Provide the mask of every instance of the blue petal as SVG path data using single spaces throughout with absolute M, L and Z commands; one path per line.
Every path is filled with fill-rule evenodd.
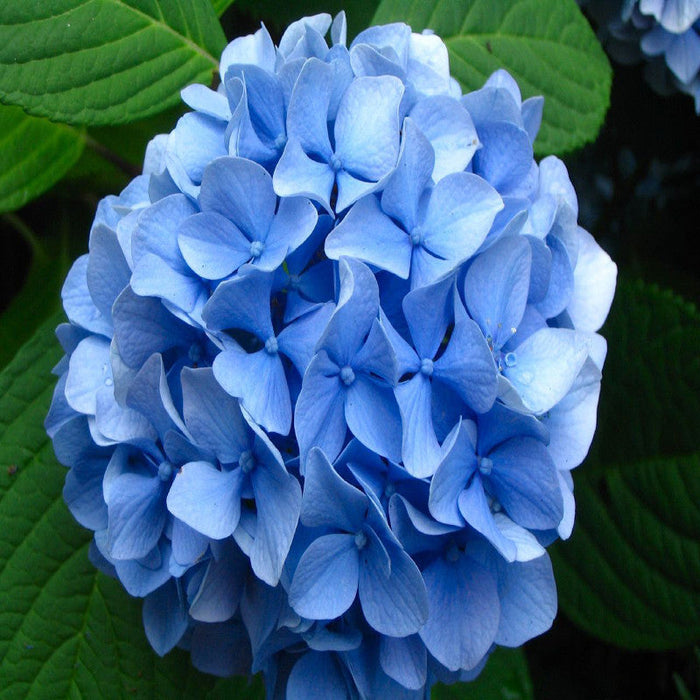
M 327 125 L 328 112 L 333 86 L 333 70 L 330 65 L 312 57 L 304 65 L 296 81 L 289 104 L 287 116 L 287 130 L 289 137 L 297 140 L 303 152 L 328 162 L 331 158 L 332 152 Z
M 181 374 L 183 397 L 183 415 L 188 429 L 196 443 L 213 451 L 221 463 L 236 462 L 244 450 L 248 448 L 249 441 L 247 425 L 240 411 L 239 402 L 224 391 L 215 379 L 211 368 L 192 369 L 184 368 Z
M 340 700 L 348 697 L 348 688 L 338 660 L 335 654 L 328 652 L 321 652 L 307 651 L 304 655 L 294 666 L 289 676 L 284 697 L 290 700 L 307 700 L 315 697 L 330 700 Z
M 200 671 L 222 677 L 227 677 L 235 675 L 247 675 L 250 671 L 250 666 L 252 661 L 249 641 L 244 625 L 238 621 L 232 620 L 223 623 L 199 624 L 195 625 L 191 640 L 191 656 L 193 665 Z
M 493 575 L 468 557 L 460 556 L 455 562 L 442 558 L 435 560 L 423 573 L 428 593 L 430 614 L 426 623 L 419 632 L 429 652 L 441 663 L 451 671 L 468 670 L 476 666 L 490 649 L 498 630 L 500 607 L 496 583 Z
M 269 302 L 273 279 L 271 274 L 249 268 L 246 272 L 220 284 L 205 306 L 201 316 L 210 330 L 239 329 L 255 334 L 263 342 L 274 335 L 270 314 Z
M 367 498 L 357 489 L 341 478 L 320 449 L 314 448 L 310 452 L 307 460 L 301 514 L 301 522 L 308 527 L 329 527 L 351 533 L 357 532 L 361 529 L 367 507 Z
M 362 443 L 379 454 L 397 462 L 401 461 L 401 415 L 392 388 L 385 384 L 363 374 L 358 376 L 347 390 L 345 405 L 345 415 L 349 429 Z
M 110 492 L 107 504 L 109 517 L 108 532 L 108 547 L 112 559 L 138 559 L 148 554 L 158 543 L 166 521 L 167 512 L 164 502 L 164 483 L 156 476 L 144 476 L 127 473 L 118 477 Z
M 128 284 L 131 271 L 125 258 L 117 237 L 113 231 L 103 224 L 98 224 L 92 228 L 90 235 L 90 251 L 86 274 L 87 285 L 92 299 L 102 315 L 108 318 L 111 314 L 112 305 L 119 294 Z
M 263 240 L 267 233 L 275 211 L 277 201 L 272 185 L 271 177 L 263 167 L 245 158 L 223 157 L 215 160 L 208 165 L 204 173 L 199 200 L 202 211 L 211 211 L 222 215 L 231 221 L 251 240 Z
M 349 256 L 388 271 L 404 279 L 408 277 L 411 255 L 411 246 L 409 237 L 406 232 L 397 227 L 389 217 L 382 212 L 377 197 L 371 195 L 361 199 L 355 204 L 337 227 L 329 234 L 325 244 L 325 253 L 332 259 L 337 260 L 342 256 Z
M 354 370 L 379 377 L 394 386 L 398 380 L 397 363 L 393 348 L 383 324 L 376 317 L 372 323 L 365 342 L 352 360 L 352 366 Z
M 497 213 L 503 208 L 503 201 L 497 192 L 481 178 L 471 173 L 454 173 L 444 177 L 432 190 L 422 226 L 424 245 L 432 254 L 459 263 L 474 254 L 484 240 L 489 231 Z
M 302 502 L 301 488 L 296 478 L 286 472 L 283 466 L 271 461 L 269 465 L 259 466 L 251 473 L 257 513 L 257 526 L 255 539 L 250 556 L 251 564 L 256 575 L 271 586 L 277 586 L 296 529 Z
M 412 378 L 396 387 L 395 393 L 401 412 L 403 428 L 402 456 L 404 465 L 408 472 L 419 479 L 433 475 L 440 461 L 441 451 L 432 425 L 431 406 L 431 383 L 429 379 L 419 372 Z
M 404 297 L 402 306 L 416 351 L 421 359 L 430 359 L 434 358 L 445 335 L 452 311 L 452 300 L 453 280 L 448 278 L 434 284 L 413 290 Z
M 131 278 L 131 287 L 134 292 L 141 296 L 159 297 L 173 304 L 177 307 L 188 313 L 193 311 L 201 294 L 204 290 L 200 280 L 188 272 L 184 274 L 174 269 L 162 258 L 154 254 L 146 253 L 141 256 Z
M 294 425 L 300 452 L 302 469 L 309 450 L 314 446 L 320 447 L 329 459 L 334 459 L 340 452 L 345 442 L 347 427 L 344 410 L 345 392 L 338 375 L 339 369 L 328 357 L 325 352 L 320 352 L 312 360 L 305 375 L 294 413 Z
M 403 637 L 418 631 L 428 619 L 428 601 L 424 583 L 420 572 L 413 560 L 398 546 L 390 545 L 391 572 L 387 575 L 382 569 L 380 553 L 371 543 L 363 553 L 363 565 L 360 570 L 359 583 L 359 595 L 363 611 L 368 623 L 379 632 L 390 636 Z
M 200 534 L 177 518 L 173 518 L 171 538 L 173 558 L 177 564 L 188 567 L 201 559 L 204 555 L 209 543 L 209 539 Z
M 529 288 L 529 273 L 531 262 L 530 247 L 525 238 L 518 236 L 509 236 L 498 241 L 485 252 L 477 257 L 468 270 L 465 280 L 465 300 L 470 314 L 479 325 L 486 336 L 491 338 L 494 349 L 499 349 L 516 331 L 524 312 Z
M 105 338 L 98 336 L 89 336 L 81 341 L 71 356 L 66 382 L 66 398 L 71 408 L 79 412 L 90 415 L 94 415 L 96 411 L 96 395 L 98 390 L 103 387 L 112 385 L 112 373 L 111 369 L 109 343 Z
M 225 540 L 224 548 L 218 559 L 210 560 L 202 581 L 189 609 L 189 613 L 194 620 L 211 623 L 218 622 L 224 622 L 232 617 L 238 608 L 249 568 L 247 559 L 232 540 Z
M 435 156 L 430 143 L 412 119 L 406 117 L 403 124 L 403 139 L 396 169 L 388 180 L 382 195 L 382 209 L 386 214 L 402 224 L 404 230 L 410 232 L 418 223 L 418 209 L 421 196 L 431 177 L 433 171 Z
M 420 99 L 408 114 L 429 141 L 435 153 L 435 164 L 432 173 L 433 181 L 438 182 L 448 174 L 464 171 L 479 146 L 477 133 L 469 113 L 455 98 L 442 95 L 436 95 Z
M 351 362 L 362 346 L 379 310 L 379 294 L 376 279 L 367 266 L 351 258 L 342 258 L 339 265 L 340 285 L 340 292 L 336 308 L 318 345 L 318 349 L 324 349 L 340 368 Z
M 285 198 L 280 201 L 277 212 L 273 220 L 265 242 L 266 247 L 274 248 L 279 247 L 283 250 L 283 257 L 286 257 L 287 253 L 295 250 L 306 241 L 309 236 L 313 233 L 318 219 L 318 215 L 315 206 L 306 198 Z
M 144 597 L 164 584 L 171 577 L 168 566 L 170 550 L 169 545 L 162 537 L 160 545 L 147 556 L 140 560 L 117 560 L 113 562 L 115 569 L 120 580 L 129 594 L 136 597 Z
M 502 194 L 509 194 L 517 191 L 518 187 L 529 174 L 533 161 L 533 154 L 531 141 L 526 131 L 515 124 L 503 121 L 491 121 L 480 126 L 478 132 L 483 148 L 476 152 L 473 159 L 474 167 L 474 172 L 479 174 Z
M 179 248 L 185 260 L 191 269 L 202 278 L 212 280 L 222 279 L 236 270 L 251 258 L 250 242 L 233 223 L 216 212 L 203 212 L 186 219 L 180 227 L 178 237 Z
M 460 423 L 459 427 L 448 437 L 444 445 L 446 452 L 431 481 L 430 488 L 429 506 L 431 515 L 437 520 L 442 523 L 460 526 L 465 523 L 458 507 L 458 499 L 477 467 L 477 461 L 474 452 L 474 446 L 466 423 Z
M 385 673 L 406 688 L 418 690 L 425 686 L 427 674 L 427 655 L 425 646 L 417 634 L 402 638 L 384 636 L 380 637 L 380 660 L 381 666 Z
M 504 375 L 515 387 L 527 409 L 536 414 L 544 413 L 553 407 L 566 395 L 580 371 L 589 353 L 590 341 L 585 335 L 569 329 L 545 328 L 534 333 L 516 348 L 516 360 L 513 366 L 504 368 Z
M 222 472 L 207 462 L 192 462 L 183 466 L 178 472 L 172 484 L 167 499 L 167 506 L 172 514 L 199 532 L 213 539 L 222 539 L 232 534 L 238 523 L 240 516 L 240 499 L 242 476 L 240 468 L 230 472 Z
M 392 76 L 356 78 L 346 90 L 339 106 L 334 129 L 336 144 L 336 155 L 342 164 L 342 168 L 351 174 L 364 180 L 376 182 L 386 175 L 396 166 L 399 150 L 399 119 L 398 110 L 404 88 L 400 80 Z
M 76 462 L 67 474 L 63 491 L 63 497 L 71 513 L 82 526 L 94 530 L 100 530 L 107 527 L 107 508 L 102 495 L 102 483 L 107 463 L 105 458 L 89 459 L 83 458 Z
M 275 192 L 281 197 L 304 196 L 320 203 L 329 212 L 333 211 L 330 204 L 331 195 L 335 179 L 335 174 L 333 170 L 327 163 L 314 160 L 305 153 L 296 137 L 290 137 L 283 153 L 275 169 L 273 180 Z
M 64 309 L 69 320 L 73 323 L 89 331 L 111 337 L 112 333 L 112 323 L 110 318 L 102 314 L 93 301 L 88 289 L 87 274 L 90 257 L 86 254 L 78 258 L 72 265 L 61 290 L 61 296 Z
M 292 416 L 292 405 L 283 364 L 281 359 L 277 353 L 271 354 L 264 349 L 250 354 L 239 348 L 233 346 L 217 355 L 213 364 L 214 376 L 225 391 L 241 399 L 241 405 L 250 413 L 254 420 L 267 430 L 285 435 L 290 431 Z
M 188 616 L 182 600 L 179 584 L 176 580 L 172 579 L 145 598 L 142 611 L 144 629 L 149 642 L 158 655 L 162 656 L 172 649 L 181 639 L 188 626 Z
M 287 356 L 293 363 L 302 378 L 313 356 L 316 344 L 326 326 L 334 308 L 333 302 L 329 302 L 300 317 L 284 328 L 277 338 L 280 352 Z
M 289 593 L 289 603 L 298 614 L 309 619 L 334 619 L 343 614 L 350 606 L 354 600 L 358 589 L 359 569 L 359 555 L 354 534 L 329 534 L 317 538 L 303 554 L 296 569 Z
M 523 527 L 544 530 L 556 528 L 563 516 L 563 505 L 556 472 L 556 468 L 544 445 L 538 441 L 531 438 L 514 438 L 497 447 L 489 456 L 494 464 L 489 478 L 495 495 L 506 510 L 510 517 Z
M 434 378 L 447 384 L 477 413 L 483 413 L 489 410 L 496 399 L 498 388 L 497 373 L 493 358 L 483 334 L 475 322 L 465 316 L 456 323 L 445 351 L 434 365 Z

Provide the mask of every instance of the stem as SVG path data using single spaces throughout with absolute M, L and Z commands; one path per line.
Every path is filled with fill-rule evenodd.
M 117 167 L 129 177 L 134 178 L 140 174 L 140 169 L 127 160 L 118 155 L 90 136 L 86 134 L 84 138 L 86 145 L 93 149 L 99 155 Z
M 30 247 L 35 257 L 46 258 L 46 253 L 37 236 L 33 230 L 18 216 L 12 212 L 6 212 L 1 215 L 3 220 L 15 229 Z

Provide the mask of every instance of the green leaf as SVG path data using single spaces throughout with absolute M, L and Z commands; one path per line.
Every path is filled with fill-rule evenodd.
M 80 698 L 209 698 L 262 696 L 259 681 L 249 688 L 243 679 L 220 681 L 195 671 L 186 653 L 177 650 L 160 659 L 150 648 L 143 632 L 139 601 L 128 596 L 119 583 L 98 573 L 86 558 L 90 533 L 79 526 L 69 513 L 60 494 L 66 470 L 57 463 L 43 424 L 55 382 L 49 371 L 62 354 L 52 330 L 60 318 L 54 317 L 32 338 L 0 374 L 0 696 L 1 700 Z
M 69 126 L 53 123 L 45 119 L 29 116 L 19 107 L 0 105 L 0 212 L 18 209 L 53 186 L 78 161 L 84 146 L 84 137 L 81 132 Z
M 211 3 L 218 17 L 221 17 L 226 10 L 233 4 L 235 0 L 211 0 Z
M 524 97 L 542 94 L 545 98 L 543 123 L 534 147 L 537 155 L 564 154 L 595 138 L 604 118 L 609 102 L 611 71 L 608 61 L 590 26 L 573 0 L 394 0 L 382 0 L 373 20 L 374 25 L 403 20 L 416 32 L 428 27 L 442 37 L 449 49 L 452 75 L 469 91 L 480 88 L 491 73 L 500 68 L 508 70 L 518 82 Z
M 526 659 L 524 653 L 519 649 L 509 649 L 498 647 L 489 658 L 485 668 L 475 681 L 447 686 L 437 683 L 433 688 L 431 694 L 431 700 L 532 700 L 534 696 Z
M 348 37 L 351 38 L 369 26 L 379 0 L 291 0 L 281 3 L 277 0 L 237 0 L 236 7 L 247 12 L 254 18 L 265 21 L 266 25 L 270 28 L 274 27 L 281 34 L 291 22 L 303 17 L 322 12 L 327 12 L 334 16 L 343 9 L 346 13 L 348 28 Z
M 33 334 L 42 323 L 60 309 L 60 291 L 65 277 L 70 267 L 70 259 L 67 239 L 63 236 L 54 236 L 34 251 L 33 260 L 23 287 L 0 317 L 0 370 L 10 361 L 17 351 Z
M 136 120 L 156 113 L 178 102 L 180 89 L 191 82 L 211 83 L 225 39 L 210 0 L 43 0 L 39 2 L 0 3 L 0 101 L 22 106 L 29 113 L 72 124 L 117 124 Z
M 583 629 L 611 643 L 633 649 L 670 649 L 700 641 L 700 452 L 697 440 L 700 433 L 700 317 L 696 308 L 675 296 L 639 282 L 634 284 L 623 281 L 618 286 L 617 295 L 605 331 L 609 346 L 599 413 L 599 431 L 588 462 L 574 474 L 578 518 L 572 539 L 551 548 L 561 605 L 566 614 Z

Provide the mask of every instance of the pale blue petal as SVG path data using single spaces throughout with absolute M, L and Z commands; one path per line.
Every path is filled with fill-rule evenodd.
M 503 121 L 494 121 L 483 124 L 477 132 L 484 147 L 476 152 L 473 159 L 474 171 L 483 177 L 502 194 L 506 194 L 516 191 L 519 185 L 528 177 L 533 161 L 533 154 L 531 141 L 526 131 L 515 124 Z
M 232 617 L 238 608 L 243 591 L 245 581 L 249 571 L 249 567 L 247 559 L 233 541 L 229 539 L 223 542 L 223 550 L 217 559 L 210 560 L 201 583 L 189 609 L 189 613 L 194 620 L 207 623 L 224 622 Z
M 325 352 L 320 352 L 314 358 L 307 369 L 294 412 L 294 424 L 303 468 L 307 453 L 314 446 L 319 446 L 329 459 L 334 459 L 340 452 L 345 442 L 347 427 L 344 410 L 345 398 L 345 391 L 338 376 L 339 369 L 328 357 Z
M 283 257 L 295 250 L 307 240 L 314 230 L 318 219 L 318 215 L 315 206 L 306 198 L 283 198 L 280 202 L 276 215 L 273 220 L 264 245 L 272 247 L 280 246 L 284 249 Z
M 435 155 L 431 144 L 411 118 L 405 118 L 403 124 L 403 135 L 401 148 L 396 169 L 388 180 L 382 195 L 382 208 L 384 212 L 397 221 L 409 232 L 418 224 L 418 208 L 421 195 L 430 181 L 435 161 Z
M 327 163 L 318 161 L 311 158 L 305 153 L 297 139 L 290 136 L 283 153 L 275 169 L 273 180 L 275 192 L 281 197 L 301 196 L 309 198 L 320 203 L 329 212 L 333 211 L 330 204 L 331 195 L 335 179 L 335 172 Z
M 326 327 L 334 308 L 333 302 L 328 302 L 299 317 L 284 328 L 277 338 L 280 352 L 290 359 L 299 373 L 303 377 L 308 366 L 312 359 L 317 342 Z
M 403 426 L 402 457 L 405 468 L 412 475 L 418 478 L 428 477 L 433 475 L 440 461 L 441 451 L 432 425 L 431 406 L 431 382 L 425 375 L 418 373 L 412 378 L 396 387 L 395 393 L 401 413 Z
M 523 101 L 521 109 L 522 115 L 523 125 L 528 134 L 530 140 L 534 143 L 541 124 L 544 104 L 544 98 L 541 96 L 533 96 Z
M 563 398 L 572 386 L 588 355 L 590 347 L 590 341 L 587 335 L 568 329 L 545 328 L 533 334 L 517 347 L 515 354 L 515 365 L 504 368 L 504 375 L 516 389 L 528 410 L 535 414 L 540 414 L 549 410 Z
M 327 125 L 328 111 L 333 88 L 333 70 L 330 65 L 312 57 L 305 62 L 294 86 L 287 113 L 287 132 L 289 137 L 297 140 L 304 153 L 327 162 L 331 159 L 332 152 Z
M 462 669 L 468 670 L 476 666 L 489 650 L 497 634 L 500 615 L 500 607 L 496 583 L 493 575 L 468 557 L 460 556 L 454 562 L 444 558 L 436 559 L 423 573 L 428 593 L 430 615 L 426 623 L 419 632 L 429 652 L 441 663 L 453 672 Z
M 365 375 L 361 375 L 348 387 L 345 404 L 345 415 L 349 429 L 362 443 L 379 454 L 397 462 L 401 461 L 401 441 L 402 437 L 400 412 L 391 387 Z
M 207 549 L 210 540 L 193 529 L 177 518 L 173 518 L 171 538 L 173 558 L 177 564 L 187 567 L 192 565 L 203 557 Z
M 225 157 L 217 159 L 209 164 L 204 173 L 199 201 L 203 211 L 212 211 L 220 214 L 231 221 L 251 240 L 263 240 L 267 233 L 275 211 L 277 200 L 269 173 L 261 166 L 245 158 Z
M 329 258 L 337 260 L 342 256 L 349 256 L 388 271 L 404 279 L 408 277 L 411 255 L 410 237 L 382 212 L 377 196 L 371 195 L 359 200 L 338 225 L 331 232 L 325 242 L 325 252 Z
M 272 462 L 268 465 L 258 466 L 251 475 L 257 513 L 257 524 L 255 540 L 250 555 L 250 559 L 253 570 L 257 576 L 271 586 L 277 586 L 298 522 L 302 499 L 300 483 L 280 465 Z
M 500 240 L 477 258 L 470 267 L 465 278 L 465 299 L 469 313 L 479 325 L 486 336 L 491 338 L 494 349 L 499 349 L 516 332 L 526 306 L 529 287 L 529 273 L 531 262 L 530 247 L 524 237 L 510 236 Z
M 197 214 L 185 220 L 179 229 L 178 240 L 180 250 L 184 259 L 192 270 L 202 278 L 212 280 L 222 279 L 236 270 L 251 258 L 250 242 L 233 223 L 216 212 L 206 212 Z
M 214 330 L 240 329 L 254 334 L 263 342 L 274 335 L 270 314 L 269 302 L 273 279 L 271 274 L 250 268 L 244 274 L 240 274 L 229 280 L 222 282 L 208 301 L 202 313 L 202 317 L 208 328 Z M 249 302 L 256 299 L 256 303 Z
M 167 506 L 172 514 L 199 532 L 213 539 L 222 539 L 231 535 L 238 523 L 240 515 L 240 496 L 242 476 L 240 468 L 230 472 L 222 472 L 207 462 L 192 462 L 183 466 L 178 472 L 172 484 L 167 499 Z
M 131 278 L 131 288 L 137 295 L 149 297 L 159 297 L 171 303 L 186 312 L 192 312 L 203 289 L 201 280 L 187 272 L 183 273 L 174 269 L 162 258 L 154 254 L 146 253 L 141 256 Z
M 353 359 L 352 366 L 355 372 L 362 372 L 385 380 L 393 387 L 398 380 L 396 360 L 392 346 L 383 324 L 376 317 L 373 321 L 366 339 L 363 345 Z
M 90 251 L 86 274 L 87 285 L 92 299 L 102 315 L 108 318 L 111 314 L 112 305 L 119 294 L 128 284 L 131 272 L 116 235 L 113 231 L 101 223 L 92 227 L 90 234 Z
M 107 505 L 109 518 L 108 531 L 108 545 L 110 556 L 114 559 L 138 559 L 148 554 L 158 543 L 166 521 L 167 513 L 164 501 L 164 492 L 165 484 L 156 476 L 144 476 L 136 474 L 126 473 L 117 478 L 110 492 Z
M 80 342 L 71 355 L 66 383 L 66 399 L 71 407 L 78 412 L 90 415 L 94 415 L 96 411 L 96 394 L 99 388 L 112 386 L 113 382 L 110 360 L 110 343 L 102 336 L 89 336 Z
M 151 593 L 145 598 L 142 610 L 142 616 L 145 633 L 152 647 L 161 657 L 175 647 L 184 634 L 188 626 L 188 616 L 182 600 L 182 595 L 179 589 L 179 584 L 174 578 L 167 583 Z
M 468 318 L 463 318 L 456 323 L 444 353 L 434 364 L 434 378 L 449 385 L 476 413 L 484 413 L 490 409 L 496 399 L 498 388 L 497 372 L 491 352 L 481 331 L 475 322 Z
M 383 635 L 380 639 L 380 653 L 379 658 L 382 669 L 389 676 L 406 688 L 417 690 L 421 689 L 425 686 L 427 674 L 427 655 L 425 646 L 418 635 L 412 635 L 401 638 L 391 637 Z
M 239 348 L 232 346 L 216 356 L 213 364 L 214 376 L 225 391 L 241 400 L 241 405 L 249 412 L 253 419 L 267 430 L 285 435 L 289 432 L 292 418 L 292 405 L 283 364 L 277 353 L 271 354 L 264 349 L 250 354 Z
M 424 624 L 428 615 L 428 601 L 424 583 L 420 572 L 413 560 L 399 547 L 394 545 L 390 547 L 391 568 L 388 575 L 383 572 L 380 560 L 380 553 L 370 544 L 362 553 L 363 565 L 360 569 L 359 582 L 359 595 L 365 617 L 370 625 L 379 632 L 390 636 L 403 637 L 417 632 Z
M 404 89 L 400 80 L 392 76 L 356 78 L 347 89 L 340 103 L 334 129 L 336 144 L 336 155 L 340 160 L 343 169 L 364 180 L 376 182 L 386 175 L 396 166 L 399 150 L 399 105 Z
M 63 490 L 63 497 L 72 515 L 81 525 L 94 531 L 106 528 L 108 520 L 107 508 L 102 495 L 102 483 L 107 463 L 105 458 L 78 460 L 67 473 Z
M 492 471 L 488 477 L 495 496 L 515 522 L 527 528 L 544 530 L 556 528 L 563 516 L 563 504 L 555 466 L 544 445 L 538 441 L 531 438 L 514 438 L 497 447 L 489 456 L 493 463 Z
M 350 607 L 357 593 L 359 574 L 359 552 L 356 545 L 354 534 L 330 534 L 317 538 L 303 554 L 296 569 L 289 593 L 289 605 L 304 618 L 329 620 L 339 617 Z
M 451 279 L 446 279 L 437 283 L 413 290 L 404 297 L 402 306 L 415 348 L 418 355 L 421 359 L 430 359 L 434 358 L 445 335 L 451 317 L 453 283 Z
M 436 95 L 420 99 L 408 114 L 428 140 L 435 153 L 435 163 L 432 175 L 433 181 L 438 182 L 448 174 L 464 171 L 479 146 L 479 141 L 476 130 L 469 113 L 457 99 L 443 95 Z
M 69 320 L 73 323 L 89 331 L 109 337 L 112 335 L 112 322 L 110 318 L 102 314 L 93 301 L 88 289 L 87 274 L 90 257 L 86 254 L 76 259 L 67 275 L 61 291 L 63 307 Z
M 451 260 L 456 264 L 470 257 L 479 247 L 488 233 L 497 213 L 503 208 L 503 202 L 498 193 L 483 179 L 471 173 L 454 173 L 444 177 L 434 188 L 430 197 L 422 226 L 423 244 L 434 255 Z
M 308 527 L 328 527 L 354 533 L 361 529 L 367 507 L 367 497 L 354 487 L 341 478 L 320 449 L 315 448 L 310 451 L 306 464 L 305 482 L 301 513 L 301 522 Z

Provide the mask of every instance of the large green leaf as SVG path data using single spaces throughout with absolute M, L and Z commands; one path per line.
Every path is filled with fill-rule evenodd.
M 40 247 L 34 250 L 32 263 L 23 287 L 6 310 L 0 316 L 0 370 L 13 358 L 17 351 L 33 334 L 42 323 L 60 309 L 60 291 L 65 277 L 70 266 L 69 245 L 66 236 L 56 235 L 50 238 Z
M 218 681 L 194 670 L 185 652 L 175 651 L 160 660 L 150 648 L 143 633 L 139 601 L 129 597 L 117 582 L 97 573 L 86 557 L 90 534 L 73 520 L 62 500 L 61 492 L 65 471 L 54 459 L 52 447 L 43 429 L 43 419 L 47 411 L 55 379 L 48 373 L 61 354 L 52 331 L 58 319 L 54 317 L 31 339 L 0 374 L 0 699 L 11 700 L 22 698 L 54 700 L 64 698 L 178 698 L 261 697 L 260 681 L 248 688 L 245 680 Z
M 568 152 L 595 138 L 602 123 L 608 106 L 611 83 L 611 70 L 605 54 L 587 22 L 573 0 L 382 0 L 374 17 L 373 24 L 406 21 L 416 32 L 428 27 L 442 37 L 450 52 L 452 73 L 467 91 L 481 87 L 490 74 L 498 68 L 506 68 L 518 82 L 524 96 L 543 95 L 545 99 L 543 124 L 534 147 L 538 155 Z
M 21 106 L 30 113 L 73 124 L 118 124 L 139 119 L 174 105 L 183 86 L 196 81 L 210 83 L 225 39 L 210 0 L 43 0 L 39 2 L 6 2 L 0 4 L 0 101 Z
M 509 649 L 498 647 L 489 659 L 485 668 L 475 681 L 447 686 L 439 684 L 433 687 L 431 694 L 432 700 L 532 700 L 534 696 L 526 658 L 521 649 Z
M 84 137 L 81 132 L 69 126 L 53 123 L 45 119 L 29 116 L 20 107 L 0 105 L 0 212 L 18 209 L 54 185 L 78 161 L 84 146 Z
M 589 460 L 574 474 L 577 502 L 577 520 L 572 539 L 553 548 L 553 558 L 562 608 L 579 626 L 607 641 L 629 648 L 668 649 L 700 641 L 700 372 L 700 315 L 695 308 L 677 297 L 641 283 L 633 284 L 621 281 L 605 332 L 609 345 L 601 398 L 598 435 Z
M 211 0 L 211 3 L 217 15 L 217 16 L 221 17 L 226 10 L 233 4 L 234 0 Z

